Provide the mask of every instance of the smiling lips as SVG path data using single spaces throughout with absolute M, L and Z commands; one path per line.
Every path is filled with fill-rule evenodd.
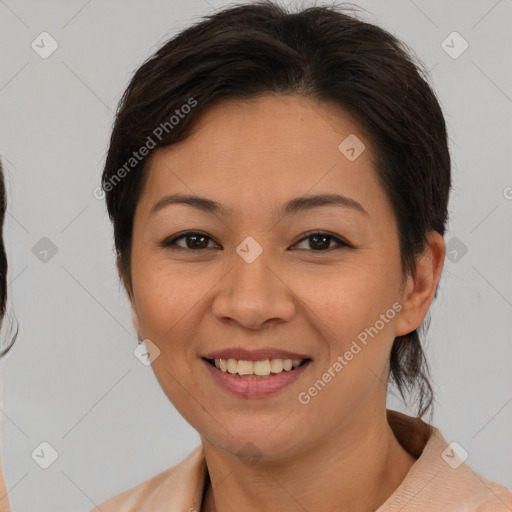
M 279 374 L 284 371 L 289 371 L 298 367 L 305 361 L 311 359 L 305 355 L 286 351 L 271 349 L 261 349 L 252 351 L 241 349 L 227 349 L 208 354 L 203 357 L 211 364 L 223 372 L 239 376 L 259 377 L 266 377 Z
M 226 373 L 237 375 L 241 377 L 249 376 L 256 377 L 267 377 L 273 374 L 278 374 L 284 371 L 289 371 L 293 368 L 297 368 L 305 360 L 297 359 L 269 359 L 257 361 L 237 360 L 232 358 L 228 359 L 217 358 L 213 360 L 209 359 L 208 361 L 222 371 Z
M 249 398 L 263 398 L 278 392 L 291 384 L 302 374 L 312 361 L 308 355 L 267 348 L 251 351 L 239 348 L 240 349 L 225 349 L 209 353 L 201 357 L 208 371 L 222 388 L 240 397 Z

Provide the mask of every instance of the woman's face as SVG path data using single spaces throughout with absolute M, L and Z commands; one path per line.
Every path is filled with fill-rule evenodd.
M 268 96 L 249 102 L 224 102 L 207 109 L 187 140 L 156 152 L 149 164 L 149 174 L 135 212 L 131 261 L 134 323 L 140 336 L 151 341 L 160 351 L 152 365 L 158 381 L 173 404 L 204 439 L 234 454 L 251 442 L 263 457 L 282 457 L 313 446 L 357 419 L 373 417 L 385 404 L 388 359 L 394 337 L 408 333 L 421 324 L 426 311 L 407 316 L 401 305 L 413 288 L 410 280 L 402 287 L 397 225 L 391 207 L 375 176 L 370 143 L 344 111 L 295 96 Z M 278 359 L 307 359 L 303 366 L 268 377 L 241 377 L 219 370 L 203 359 L 221 350 L 231 371 L 277 372 L 283 364 Z M 169 201 L 169 195 L 195 195 L 220 204 L 221 211 Z M 329 204 L 289 201 L 325 194 L 343 196 L 349 199 Z M 240 360 L 263 361 L 256 364 L 236 363 Z M 191 231 L 187 237 L 170 240 Z M 311 231 L 325 234 L 309 236 Z

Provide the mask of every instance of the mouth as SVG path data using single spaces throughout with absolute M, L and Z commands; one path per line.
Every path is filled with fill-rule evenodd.
M 310 362 L 312 358 L 293 359 L 289 358 L 285 359 L 276 358 L 257 360 L 249 360 L 229 358 L 211 358 L 203 357 L 202 359 L 215 368 L 222 372 L 238 378 L 247 379 L 269 379 L 281 374 L 294 371 L 302 367 Z
M 264 399 L 275 395 L 287 388 L 300 378 L 312 363 L 312 359 L 307 357 L 299 359 L 280 359 L 276 357 L 268 359 L 261 359 L 262 355 L 253 353 L 249 355 L 254 360 L 214 357 L 201 357 L 204 368 L 220 388 L 229 393 L 243 399 Z

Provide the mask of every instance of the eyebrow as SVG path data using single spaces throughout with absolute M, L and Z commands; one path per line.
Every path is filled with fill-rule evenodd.
M 332 193 L 322 194 L 298 197 L 291 200 L 284 204 L 280 212 L 280 218 L 292 214 L 296 214 L 305 210 L 323 206 L 336 206 L 354 210 L 367 216 L 369 215 L 362 205 L 355 200 L 344 195 Z M 232 210 L 213 200 L 195 195 L 175 194 L 163 196 L 151 208 L 150 215 L 170 205 L 177 204 L 186 204 L 207 213 L 228 216 L 232 215 Z

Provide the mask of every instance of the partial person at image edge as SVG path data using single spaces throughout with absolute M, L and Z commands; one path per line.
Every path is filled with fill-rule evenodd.
M 7 271 L 8 267 L 3 236 L 3 228 L 7 203 L 5 184 L 1 161 L 0 164 L 0 327 L 4 327 L 4 317 L 6 312 L 7 296 Z M 0 512 L 9 512 L 10 509 L 7 490 L 4 479 L 2 467 L 1 451 L 0 453 Z M 0 340 L 0 358 L 4 356 L 11 348 L 16 338 L 17 332 L 12 334 L 10 330 L 1 329 L 0 332 L 2 336 Z M 2 377 L 0 374 L 0 385 Z

